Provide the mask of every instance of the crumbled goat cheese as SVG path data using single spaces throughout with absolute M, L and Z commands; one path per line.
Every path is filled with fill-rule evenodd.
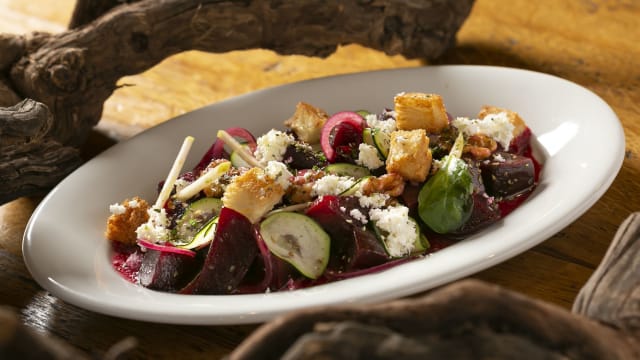
M 367 217 L 358 209 L 352 209 L 349 213 L 350 216 L 364 224 L 366 224 L 368 221 Z
M 287 190 L 291 184 L 291 179 L 293 175 L 288 169 L 284 163 L 276 161 L 269 161 L 264 169 L 265 175 L 270 178 L 274 180 L 274 182 L 278 184 L 285 190 Z
M 316 196 L 331 195 L 338 195 L 351 187 L 355 184 L 354 178 L 346 176 L 327 175 L 315 181 L 312 187 L 312 195 Z
M 153 207 L 147 210 L 149 217 L 147 222 L 139 226 L 136 230 L 137 237 L 155 243 L 164 243 L 170 239 L 171 232 L 168 228 L 170 224 L 167 214 L 164 208 L 160 209 Z
M 371 170 L 380 168 L 384 165 L 384 161 L 381 160 L 378 155 L 378 150 L 373 146 L 367 144 L 361 143 L 359 146 L 359 153 L 357 161 L 356 159 L 356 164 L 364 166 Z
M 501 144 L 504 149 L 508 149 L 513 136 L 514 125 L 510 122 L 506 112 L 501 112 L 497 114 L 490 114 L 481 119 L 471 119 L 464 117 L 459 117 L 453 120 L 452 124 L 466 135 L 469 136 L 477 134 L 483 134 L 492 138 L 497 142 Z
M 254 155 L 258 161 L 265 164 L 270 161 L 282 161 L 287 148 L 291 144 L 295 143 L 295 139 L 290 135 L 278 130 L 273 129 L 258 138 L 256 142 L 257 146 Z
M 379 129 L 379 130 L 389 134 L 397 129 L 395 119 L 391 118 L 383 120 L 378 118 L 377 114 L 370 114 L 365 117 L 367 126 L 373 129 Z
M 109 206 L 109 210 L 111 214 L 116 215 L 120 215 L 125 213 L 126 209 L 126 207 L 125 206 L 118 203 L 117 203 Z
M 502 155 L 500 154 L 494 154 L 493 159 L 494 160 L 498 162 L 504 162 L 506 161 Z
M 450 155 L 445 155 L 442 159 L 437 165 L 438 166 L 438 170 L 442 169 L 449 174 L 454 174 L 458 173 L 467 169 L 469 167 L 465 161 L 459 159 L 455 159 L 447 164 L 448 159 Z M 446 164 L 446 168 L 442 167 Z
M 382 232 L 385 233 L 384 240 L 387 250 L 392 257 L 399 257 L 410 254 L 414 250 L 417 231 L 416 224 L 409 219 L 409 209 L 404 206 L 394 206 L 382 209 L 371 209 L 369 212 L 369 217 Z
M 128 201 L 127 206 L 131 208 L 137 208 L 140 204 L 137 199 L 133 199 Z
M 358 193 L 355 194 L 358 198 L 360 206 L 367 208 L 380 208 L 386 205 L 386 203 L 390 196 L 388 194 L 380 193 L 373 193 L 367 196 L 362 195 Z
M 190 184 L 191 182 L 188 181 L 184 179 L 177 179 L 174 184 L 175 186 L 175 191 L 176 193 L 181 191 L 184 188 Z

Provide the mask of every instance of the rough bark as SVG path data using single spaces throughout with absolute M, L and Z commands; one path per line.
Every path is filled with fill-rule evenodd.
M 598 321 L 611 325 L 633 335 L 640 341 L 640 213 L 636 213 L 626 219 L 620 227 L 601 264 L 579 293 L 574 304 L 572 311 Z
M 72 29 L 86 25 L 103 15 L 113 8 L 123 4 L 136 2 L 140 0 L 77 0 L 75 6 L 68 28 Z
M 419 298 L 402 300 L 373 306 L 349 306 L 305 310 L 281 317 L 261 327 L 234 351 L 230 358 L 234 360 L 247 359 L 393 359 L 398 358 L 421 359 L 490 359 L 640 359 L 640 309 L 638 295 L 640 286 L 640 212 L 628 218 L 618 232 L 605 259 L 582 290 L 574 306 L 575 313 L 481 282 L 468 280 L 444 287 Z
M 19 196 L 30 195 L 42 195 L 51 184 L 57 183 L 81 163 L 78 149 L 66 146 L 46 136 L 52 126 L 53 118 L 45 105 L 30 99 L 26 99 L 13 106 L 0 109 L 0 166 L 0 183 L 2 187 L 0 194 L 0 204 L 11 200 Z
M 100 119 L 104 102 L 117 87 L 117 82 L 121 77 L 144 71 L 171 55 L 188 50 L 216 52 L 255 48 L 271 49 L 283 54 L 299 54 L 315 56 L 329 56 L 339 44 L 357 43 L 392 54 L 403 54 L 409 57 L 433 58 L 442 54 L 455 41 L 455 34 L 470 11 L 473 0 L 450 1 L 446 0 L 376 0 L 372 1 L 350 0 L 317 0 L 286 2 L 274 0 L 246 0 L 242 1 L 198 0 L 135 1 L 127 4 L 117 0 L 81 1 L 77 3 L 71 23 L 71 30 L 55 35 L 36 33 L 26 36 L 0 36 L 0 72 L 8 74 L 6 96 L 1 106 L 9 105 L 18 98 L 30 98 L 45 104 L 53 115 L 54 121 L 46 137 L 64 146 L 79 147 Z M 18 195 L 2 189 L 0 199 L 11 199 Z M 56 183 L 42 184 L 44 190 Z M 55 168 L 57 164 L 51 163 L 47 171 Z

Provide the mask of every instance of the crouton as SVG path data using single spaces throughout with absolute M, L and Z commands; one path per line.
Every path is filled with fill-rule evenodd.
M 227 187 L 222 199 L 224 206 L 232 209 L 242 214 L 248 218 L 251 223 L 255 223 L 261 219 L 264 215 L 280 202 L 286 190 L 273 177 L 267 176 L 263 170 L 259 168 L 251 168 L 251 169 L 235 178 Z
M 404 130 L 392 131 L 389 152 L 386 162 L 386 169 L 388 173 L 396 173 L 403 177 L 406 181 L 423 182 L 426 178 L 430 170 L 432 159 L 432 154 L 429 145 L 429 140 L 424 129 L 417 129 L 408 131 Z
M 299 139 L 310 144 L 314 144 L 319 142 L 322 128 L 329 116 L 326 112 L 309 104 L 303 102 L 299 102 L 296 107 L 296 110 L 292 117 L 284 122 L 284 125 L 293 130 L 297 137 Z
M 446 110 L 441 96 L 436 94 L 430 94 L 410 92 L 411 93 L 400 93 L 394 97 L 394 103 L 396 114 L 396 125 L 399 130 L 406 130 L 423 129 L 430 133 L 438 133 L 449 126 L 449 122 Z
M 147 222 L 149 218 L 147 211 L 149 209 L 149 205 L 145 200 L 135 196 L 133 199 L 126 199 L 120 204 L 111 205 L 111 214 L 107 221 L 107 229 L 105 233 L 106 238 L 111 241 L 115 241 L 127 244 L 136 244 L 137 238 L 136 229 L 141 225 Z
M 506 109 L 493 106 L 488 106 L 483 106 L 478 114 L 478 118 L 481 119 L 485 118 L 488 115 L 492 115 L 501 113 L 505 112 L 509 121 L 514 127 L 512 131 L 512 137 L 516 138 L 524 132 L 527 126 L 523 119 L 516 112 Z

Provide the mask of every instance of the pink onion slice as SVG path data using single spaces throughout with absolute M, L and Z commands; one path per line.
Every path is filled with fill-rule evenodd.
M 331 162 L 335 161 L 338 155 L 335 150 L 337 146 L 343 144 L 331 144 L 331 131 L 337 126 L 345 126 L 351 129 L 355 132 L 361 134 L 365 126 L 365 121 L 363 117 L 355 112 L 347 111 L 339 112 L 330 117 L 323 126 L 321 133 L 321 147 L 328 161 Z
M 168 243 L 162 244 L 158 244 L 148 241 L 144 239 L 138 239 L 137 242 L 139 245 L 148 249 L 164 252 L 174 253 L 191 257 L 196 257 L 196 252 L 186 249 L 178 248 Z

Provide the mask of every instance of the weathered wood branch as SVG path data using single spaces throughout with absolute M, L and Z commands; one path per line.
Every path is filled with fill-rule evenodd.
M 19 196 L 28 195 L 42 195 L 43 191 L 53 184 L 58 182 L 81 163 L 78 149 L 66 146 L 46 136 L 52 126 L 53 118 L 45 105 L 30 99 L 26 99 L 16 105 L 0 109 L 0 162 L 0 182 L 2 186 L 0 193 L 0 204 Z
M 115 7 L 123 4 L 136 2 L 140 0 L 77 0 L 74 9 L 72 16 L 69 23 L 69 29 L 72 29 L 89 24 L 96 19 Z
M 18 98 L 31 98 L 46 105 L 55 118 L 47 137 L 64 146 L 79 147 L 100 119 L 104 102 L 117 87 L 117 82 L 121 77 L 142 72 L 171 55 L 187 50 L 218 52 L 255 48 L 271 49 L 283 54 L 299 54 L 315 56 L 328 56 L 341 44 L 357 43 L 392 54 L 403 54 L 409 57 L 433 58 L 438 56 L 454 43 L 455 34 L 470 11 L 473 0 L 427 0 L 423 1 L 403 0 L 316 0 L 287 2 L 272 0 L 199 0 L 133 1 L 105 0 L 97 1 L 79 0 L 68 31 L 55 35 L 36 33 L 26 36 L 0 36 L 0 71 L 9 75 L 1 94 L 7 94 L 1 106 L 9 106 Z M 17 195 L 1 189 L 0 198 L 8 200 Z
M 631 334 L 635 334 L 636 338 L 640 341 L 640 213 L 636 213 L 626 219 L 620 227 L 601 264 L 579 293 L 573 307 L 573 312 L 613 326 Z
M 343 359 L 360 358 L 391 359 L 400 358 L 423 359 L 514 359 L 640 359 L 639 307 L 640 279 L 640 213 L 635 213 L 621 226 L 606 257 L 582 291 L 574 306 L 575 313 L 481 282 L 470 280 L 455 283 L 418 298 L 401 300 L 373 306 L 347 306 L 306 310 L 281 317 L 261 327 L 233 352 L 230 359 L 307 359 L 322 358 Z

